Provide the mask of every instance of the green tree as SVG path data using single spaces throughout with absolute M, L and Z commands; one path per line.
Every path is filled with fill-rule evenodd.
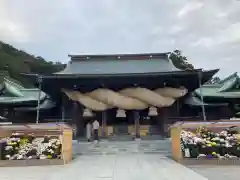
M 22 50 L 19 50 L 10 45 L 0 41 L 0 71 L 7 71 L 12 78 L 17 80 L 21 82 L 24 85 L 29 86 L 30 84 L 27 79 L 23 76 L 20 74 L 23 73 L 46 74 L 51 74 L 55 72 L 61 71 L 65 66 L 64 64 L 57 62 L 59 63 L 54 63 L 50 61 L 46 61 L 43 57 L 39 56 L 35 57 L 34 55 L 31 55 Z
M 214 77 L 207 82 L 206 84 L 215 84 L 220 82 L 222 80 L 217 76 Z
M 186 56 L 183 56 L 181 51 L 179 50 L 175 50 L 171 53 L 170 54 L 169 58 L 170 58 L 175 66 L 176 67 L 182 70 L 193 70 L 194 68 L 194 66 L 188 62 L 188 60 Z

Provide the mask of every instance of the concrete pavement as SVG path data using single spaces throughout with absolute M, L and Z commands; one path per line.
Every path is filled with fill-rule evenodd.
M 54 166 L 44 167 L 2 168 L 0 170 L 0 179 L 3 180 L 64 180 L 68 179 L 75 180 L 139 180 L 193 180 L 206 180 L 206 178 L 187 168 L 163 156 L 160 156 L 156 154 L 140 154 L 136 154 L 94 155 L 90 156 L 84 155 L 79 157 L 74 160 L 71 164 L 63 166 Z
M 206 177 L 210 180 L 216 180 L 214 179 L 221 180 L 238 180 L 240 179 L 240 175 L 239 166 L 189 166 L 189 168 L 190 168 L 196 172 Z
M 166 153 L 169 152 L 169 147 L 170 143 L 166 141 L 132 141 L 128 142 L 102 142 L 97 146 L 90 143 L 74 143 L 73 148 L 75 156 L 74 161 L 70 164 L 63 166 L 27 167 L 4 168 L 0 168 L 0 180 L 63 180 L 67 179 L 76 180 L 145 180 L 189 180 L 205 180 L 206 178 L 190 169 L 187 168 L 177 163 L 166 157 Z

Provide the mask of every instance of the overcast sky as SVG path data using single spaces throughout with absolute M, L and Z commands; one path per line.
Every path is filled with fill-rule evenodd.
M 204 1 L 196 0 L 42 0 L 38 1 L 32 0 L 0 0 L 0 39 L 32 54 L 41 56 L 48 60 L 66 62 L 68 61 L 67 54 L 127 53 L 160 52 L 171 51 L 177 48 L 182 50 L 189 60 L 192 63 L 198 68 L 202 67 L 206 69 L 217 68 L 221 68 L 221 76 L 225 76 L 234 71 L 239 71 L 240 65 L 240 0 L 208 0 Z

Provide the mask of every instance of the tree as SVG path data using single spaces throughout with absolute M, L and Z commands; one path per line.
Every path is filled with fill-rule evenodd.
M 215 84 L 220 82 L 222 80 L 217 76 L 214 77 L 207 82 L 206 84 Z
M 10 77 L 19 81 L 24 85 L 29 86 L 32 84 L 28 83 L 28 79 L 21 75 L 22 73 L 45 74 L 52 74 L 52 73 L 60 71 L 64 69 L 65 65 L 59 62 L 56 64 L 50 61 L 46 61 L 43 57 L 39 56 L 36 57 L 36 56 L 29 54 L 22 50 L 17 49 L 12 46 L 1 41 L 0 42 L 0 72 L 3 71 L 8 71 Z
M 175 50 L 171 53 L 170 54 L 169 58 L 170 58 L 175 66 L 176 67 L 182 70 L 193 70 L 194 68 L 194 66 L 188 62 L 188 60 L 186 56 L 183 56 L 181 51 L 179 50 Z

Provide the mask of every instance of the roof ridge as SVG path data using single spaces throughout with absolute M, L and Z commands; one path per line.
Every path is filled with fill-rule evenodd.
M 5 87 L 8 92 L 13 95 L 19 97 L 23 97 L 23 95 L 19 88 L 11 83 L 12 82 L 6 81 L 5 80 L 4 85 Z
M 3 78 L 5 79 L 3 80 L 5 80 L 12 85 L 19 89 L 25 88 L 22 86 L 22 85 L 12 78 L 7 76 Z
M 203 84 L 202 87 L 205 88 L 220 88 L 221 86 L 221 84 L 217 83 L 213 83 L 215 84 Z
M 234 73 L 224 79 L 225 80 L 220 81 L 220 85 L 222 86 L 218 89 L 218 92 L 223 92 L 227 91 L 232 88 L 234 87 L 239 80 L 239 77 L 237 72 L 234 72 Z
M 74 55 L 69 55 L 67 56 L 71 58 L 71 61 L 76 61 L 93 60 L 101 59 L 108 60 L 123 60 L 125 59 L 130 60 L 128 59 L 133 58 L 133 60 L 137 60 L 138 57 L 140 61 L 142 57 L 143 59 L 147 58 L 152 59 L 150 58 L 164 57 L 168 57 L 168 54 L 171 52 L 166 52 L 164 53 L 132 53 L 126 54 L 122 53 L 116 54 L 92 54 Z M 167 58 L 166 59 L 167 61 Z
M 21 91 L 39 91 L 39 89 L 37 88 L 25 88 L 21 89 Z
M 225 83 L 227 81 L 232 78 L 237 76 L 239 79 L 238 72 L 234 72 L 234 73 L 228 76 L 219 82 L 219 84 Z

